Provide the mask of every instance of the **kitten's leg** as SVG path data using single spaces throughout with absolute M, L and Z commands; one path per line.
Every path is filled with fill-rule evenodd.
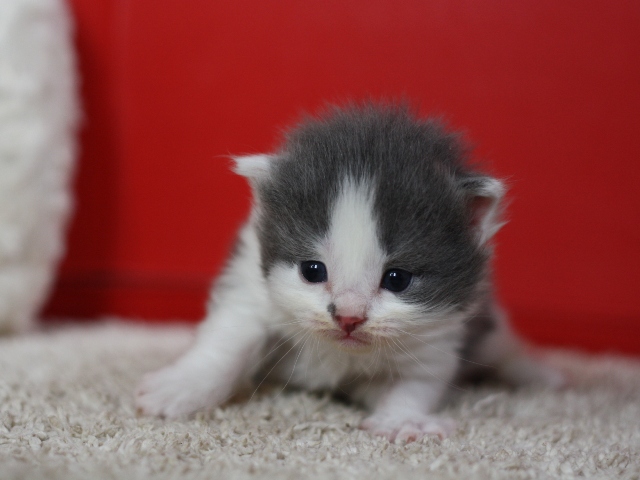
M 266 338 L 265 330 L 253 319 L 247 322 L 228 311 L 218 311 L 203 324 L 195 345 L 172 365 L 155 372 L 146 375 L 136 392 L 136 405 L 141 413 L 173 418 L 205 408 L 219 405 L 230 397 L 239 381 L 253 370 L 249 367 L 258 360 L 255 355 L 261 350 Z
M 377 386 L 379 390 L 373 414 L 364 420 L 360 427 L 375 435 L 382 436 L 393 442 L 402 443 L 418 440 L 425 436 L 430 435 L 446 438 L 455 430 L 455 423 L 452 419 L 435 416 L 430 414 L 436 407 L 444 393 L 447 386 L 445 382 L 434 380 L 408 380 L 397 381 L 392 384 L 385 384 Z M 371 399 L 374 392 L 370 391 L 368 395 Z
M 213 303 L 207 318 L 200 327 L 195 345 L 172 365 L 146 376 L 136 393 L 136 405 L 142 413 L 172 417 L 192 413 L 203 408 L 216 406 L 228 399 L 239 382 L 252 374 L 257 365 L 260 353 L 267 339 L 265 319 L 269 318 L 269 301 L 260 268 L 259 245 L 253 226 L 250 222 L 242 231 L 230 266 L 220 279 L 212 297 Z

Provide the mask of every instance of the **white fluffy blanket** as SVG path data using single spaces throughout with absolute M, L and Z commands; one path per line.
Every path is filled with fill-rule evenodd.
M 445 413 L 456 419 L 460 429 L 448 440 L 429 439 L 406 445 L 394 445 L 356 429 L 364 413 L 357 408 L 335 402 L 327 396 L 316 396 L 301 392 L 280 392 L 278 387 L 261 391 L 250 401 L 239 401 L 189 420 L 169 421 L 135 416 L 132 393 L 143 372 L 165 364 L 187 347 L 193 331 L 184 327 L 166 328 L 108 323 L 84 327 L 56 328 L 50 332 L 0 340 L 0 462 L 3 478 L 90 479 L 321 478 L 334 479 L 465 479 L 469 478 L 540 479 L 550 478 L 637 479 L 640 475 L 640 362 L 625 358 L 584 356 L 574 353 L 553 352 L 550 360 L 571 374 L 575 386 L 560 392 L 533 390 L 510 391 L 501 386 L 467 387 L 453 398 Z
M 72 201 L 69 186 L 75 158 L 76 141 L 75 137 L 79 114 L 76 84 L 75 55 L 72 44 L 71 23 L 64 0 L 0 0 L 0 332 L 22 330 L 30 327 L 47 295 L 63 248 L 63 232 Z

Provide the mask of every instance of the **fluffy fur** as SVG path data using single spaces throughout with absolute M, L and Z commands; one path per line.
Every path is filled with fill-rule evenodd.
M 170 367 L 148 376 L 138 390 L 137 403 L 145 413 L 173 417 L 220 404 L 245 380 L 270 377 L 307 389 L 327 389 L 346 394 L 372 411 L 361 427 L 392 441 L 412 441 L 427 435 L 447 436 L 454 429 L 453 421 L 433 415 L 449 386 L 483 366 L 516 382 L 535 380 L 558 384 L 561 376 L 528 360 L 509 332 L 500 310 L 493 300 L 490 275 L 491 238 L 500 226 L 498 212 L 504 188 L 501 182 L 469 168 L 459 140 L 434 121 L 417 119 L 406 109 L 391 106 L 367 105 L 334 110 L 322 118 L 309 120 L 290 132 L 282 149 L 274 155 L 238 157 L 236 171 L 250 179 L 256 200 L 250 219 L 241 232 L 236 253 L 214 291 L 209 313 L 191 350 Z M 327 272 L 314 278 L 305 273 L 306 261 Z M 397 288 L 385 281 L 388 275 L 411 279 Z
M 0 332 L 25 330 L 31 325 L 49 289 L 57 262 L 62 252 L 64 226 L 71 206 L 69 186 L 75 152 L 75 136 L 78 117 L 75 67 L 69 17 L 64 2 L 56 0 L 3 0 L 0 4 Z

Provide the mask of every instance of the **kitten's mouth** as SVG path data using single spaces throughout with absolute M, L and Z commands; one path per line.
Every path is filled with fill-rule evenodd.
M 326 330 L 322 332 L 323 336 L 330 339 L 342 347 L 350 349 L 361 349 L 370 347 L 373 342 L 371 335 L 363 332 L 357 332 L 346 333 L 341 330 Z
M 351 335 L 344 335 L 338 340 L 341 345 L 349 347 L 354 347 L 358 348 L 367 347 L 371 345 L 370 341 Z

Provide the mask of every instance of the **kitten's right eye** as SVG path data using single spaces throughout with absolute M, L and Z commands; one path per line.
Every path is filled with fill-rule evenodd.
M 300 270 L 303 277 L 308 281 L 312 283 L 319 283 L 327 281 L 327 271 L 325 266 L 322 262 L 316 261 L 303 261 L 300 266 Z

